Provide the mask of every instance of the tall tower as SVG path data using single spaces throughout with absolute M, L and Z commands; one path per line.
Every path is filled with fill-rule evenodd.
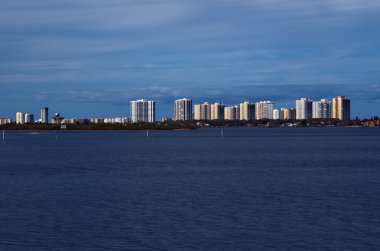
M 190 99 L 185 98 L 181 99 L 175 100 L 174 105 L 174 120 L 181 121 L 188 121 L 192 120 L 192 100 Z
M 312 102 L 310 99 L 304 98 L 299 99 L 301 100 L 296 100 L 296 119 L 298 120 L 311 119 L 312 117 Z
M 154 123 L 155 121 L 155 101 L 150 101 L 143 99 L 139 99 L 141 100 L 131 101 L 131 119 L 133 123 L 143 122 Z
M 41 124 L 42 123 L 49 123 L 48 116 L 48 107 L 42 107 L 40 113 Z
M 255 104 L 251 102 L 247 101 L 244 101 L 246 102 L 240 104 L 240 120 L 247 120 L 245 121 L 254 120 L 255 118 Z
M 341 120 L 350 120 L 350 99 L 347 97 L 343 96 L 339 96 L 335 98 L 333 98 L 332 103 L 332 118 L 335 118 Z

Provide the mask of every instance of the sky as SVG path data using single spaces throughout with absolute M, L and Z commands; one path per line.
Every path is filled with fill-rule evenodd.
M 1 0 L 0 5 L 0 116 L 14 118 L 17 111 L 32 113 L 38 118 L 40 106 L 48 106 L 51 113 L 60 112 L 65 118 L 102 117 L 130 117 L 130 101 L 142 98 L 157 101 L 157 118 L 173 116 L 173 100 L 185 97 L 193 99 L 193 103 L 222 102 L 227 105 L 235 105 L 247 100 L 253 102 L 268 100 L 276 102 L 276 107 L 294 107 L 296 99 L 306 97 L 316 100 L 342 95 L 351 98 L 351 115 L 362 118 L 380 114 L 380 1 L 376 0 L 135 0 Z

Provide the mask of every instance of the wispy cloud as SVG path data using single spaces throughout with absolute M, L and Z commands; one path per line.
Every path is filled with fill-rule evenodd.
M 128 105 L 131 100 L 143 98 L 152 99 L 165 104 L 172 104 L 175 99 L 183 97 L 190 97 L 196 102 L 223 102 L 230 105 L 239 103 L 246 100 L 254 101 L 267 100 L 271 100 L 280 103 L 285 103 L 292 102 L 301 97 L 310 97 L 315 100 L 322 98 L 330 98 L 340 95 L 346 95 L 357 101 L 369 100 L 379 102 L 380 100 L 380 84 L 376 85 L 369 85 L 365 90 L 357 85 L 339 85 L 315 84 L 313 85 L 275 85 L 269 86 L 265 85 L 217 86 L 172 87 L 155 86 L 144 88 L 112 89 L 98 91 L 92 90 L 93 91 L 77 89 L 68 90 L 61 92 L 53 92 L 35 93 L 32 95 L 43 101 L 46 101 L 52 98 L 71 103 L 111 103 L 124 105 Z M 344 86 L 344 90 L 340 89 Z
M 192 5 L 182 1 L 139 1 L 131 0 L 121 1 L 117 0 L 103 1 L 94 0 L 88 1 L 72 1 L 74 0 L 52 2 L 43 0 L 30 2 L 25 0 L 19 1 L 7 1 L 2 4 L 2 9 L 0 19 L 1 23 L 0 27 L 7 28 L 12 27 L 13 29 L 29 27 L 37 27 L 42 28 L 55 27 L 74 30 L 79 27 L 96 30 L 97 29 L 115 30 L 126 29 L 139 29 L 147 27 L 155 27 L 170 22 L 176 21 L 184 18 L 192 12 Z M 5 25 L 3 21 L 7 21 L 12 19 L 12 22 Z M 14 19 L 15 14 L 18 18 Z

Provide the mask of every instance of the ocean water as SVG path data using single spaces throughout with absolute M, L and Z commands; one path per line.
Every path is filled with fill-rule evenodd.
M 0 142 L 0 250 L 248 250 L 380 250 L 380 128 L 269 128 L 225 129 L 223 138 L 219 129 L 202 129 L 194 131 L 150 131 L 148 138 L 145 131 L 63 132 L 38 132 L 18 131 L 6 132 L 6 139 Z

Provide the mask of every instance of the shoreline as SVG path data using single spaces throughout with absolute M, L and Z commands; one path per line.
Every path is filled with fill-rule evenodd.
M 380 126 L 304 126 L 282 127 L 278 126 L 274 127 L 266 127 L 262 126 L 250 127 L 245 127 L 199 127 L 192 129 L 48 129 L 26 128 L 15 129 L 11 128 L 5 128 L 7 129 L 0 128 L 0 131 L 20 131 L 20 132 L 24 131 L 29 132 L 27 131 L 34 132 L 63 132 L 86 131 L 103 131 L 101 132 L 108 131 L 193 131 L 197 130 L 220 129 L 291 129 L 312 128 L 316 128 L 320 129 L 327 128 L 335 129 L 360 128 L 380 128 Z

